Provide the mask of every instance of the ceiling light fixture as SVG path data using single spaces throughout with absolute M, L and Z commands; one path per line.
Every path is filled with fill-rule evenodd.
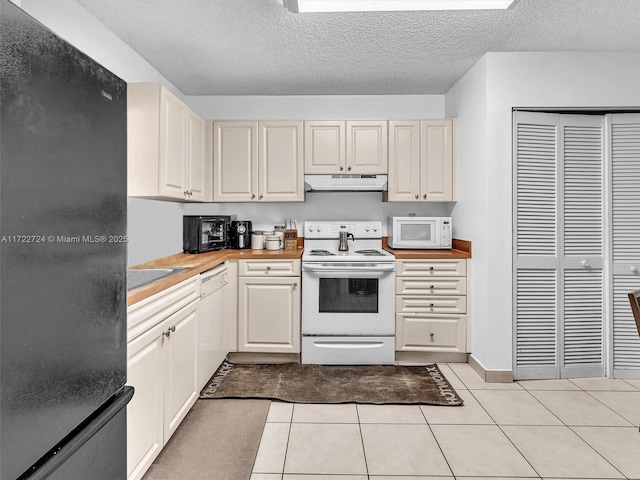
M 508 9 L 518 0 L 283 0 L 283 6 L 292 12 L 297 13 L 330 12 L 364 12 L 387 11 L 413 11 L 436 10 L 465 10 L 488 9 Z

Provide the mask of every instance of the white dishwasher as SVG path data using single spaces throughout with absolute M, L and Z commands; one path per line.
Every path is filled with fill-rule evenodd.
M 197 334 L 197 374 L 198 388 L 202 389 L 226 357 L 229 345 L 227 323 L 223 316 L 223 300 L 225 287 L 228 283 L 228 261 L 218 266 L 201 274 L 201 298 Z

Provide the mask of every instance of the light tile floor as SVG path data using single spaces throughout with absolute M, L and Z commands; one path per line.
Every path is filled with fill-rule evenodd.
M 559 480 L 608 479 L 640 479 L 640 382 L 636 380 L 584 379 L 515 382 L 511 384 L 485 384 L 468 364 L 439 364 L 444 374 L 466 403 L 460 407 L 399 405 L 315 405 L 272 402 L 250 480 L 473 480 L 498 478 L 502 480 L 529 479 Z

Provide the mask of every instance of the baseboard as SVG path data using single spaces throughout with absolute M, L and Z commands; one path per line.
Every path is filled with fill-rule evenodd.
M 426 365 L 436 363 L 467 363 L 467 353 L 442 352 L 395 351 L 395 363 L 398 365 L 410 366 L 411 365 Z
M 228 355 L 228 359 L 231 363 L 246 364 L 258 364 L 262 363 L 267 364 L 290 363 L 300 363 L 300 353 L 268 353 L 246 352 L 230 352 Z
M 478 360 L 474 358 L 472 354 L 468 354 L 467 362 L 480 377 L 487 383 L 513 383 L 513 372 L 510 370 L 487 370 Z

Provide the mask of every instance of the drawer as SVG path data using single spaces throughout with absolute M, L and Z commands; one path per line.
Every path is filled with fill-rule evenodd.
M 398 295 L 396 298 L 396 313 L 420 313 L 424 314 L 429 313 L 460 314 L 466 313 L 466 296 L 436 296 L 438 295 L 428 296 L 419 295 L 411 296 L 402 296 Z
M 464 352 L 466 347 L 466 315 L 441 316 L 435 315 L 416 315 L 396 314 L 396 350 L 403 351 Z
M 466 277 L 438 277 L 428 278 L 396 277 L 396 295 L 466 295 L 467 291 L 467 284 Z
M 200 274 L 195 276 L 147 298 L 128 307 L 127 312 L 127 341 L 129 342 L 156 325 L 193 301 L 200 298 Z
M 409 260 L 396 260 L 396 276 L 417 276 L 421 277 L 442 276 L 466 276 L 466 259 L 452 260 L 422 259 L 413 259 Z
M 301 270 L 301 263 L 299 259 L 269 260 L 251 259 L 253 260 L 239 260 L 239 276 L 300 276 Z

